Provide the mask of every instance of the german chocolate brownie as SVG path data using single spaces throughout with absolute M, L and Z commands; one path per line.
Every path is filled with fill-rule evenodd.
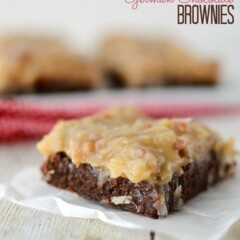
M 85 59 L 67 44 L 59 39 L 47 36 L 23 35 L 5 35 L 0 37 L 0 93 L 12 93 L 35 92 L 51 92 L 73 90 L 96 88 L 101 85 L 101 81 L 99 71 L 95 64 Z
M 215 61 L 203 59 L 197 55 L 191 52 L 168 39 L 151 39 L 136 37 L 129 35 L 109 35 L 103 42 L 99 58 L 103 71 L 108 78 L 110 85 L 121 87 L 142 87 L 158 85 L 212 85 L 218 83 L 219 64 Z
M 233 141 L 223 142 L 218 135 L 203 125 L 191 119 L 149 119 L 142 116 L 132 109 L 113 109 L 84 119 L 60 122 L 54 128 L 38 145 L 38 149 L 47 157 L 41 168 L 45 181 L 54 186 L 78 193 L 80 196 L 135 213 L 155 218 L 164 217 L 172 212 L 180 210 L 183 204 L 201 192 L 206 190 L 209 186 L 231 175 L 234 171 L 236 163 L 234 159 L 235 152 L 233 148 Z

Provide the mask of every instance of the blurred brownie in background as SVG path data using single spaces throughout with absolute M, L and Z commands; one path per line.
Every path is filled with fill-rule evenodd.
M 0 37 L 0 93 L 11 93 L 34 92 L 50 92 L 70 90 L 89 89 L 95 88 L 99 86 L 101 81 L 98 69 L 95 65 L 82 58 L 75 50 L 70 48 L 66 43 L 58 39 L 49 37 L 29 35 L 7 35 Z
M 113 35 L 105 38 L 102 44 L 99 59 L 104 73 L 108 78 L 110 85 L 114 86 L 129 87 L 140 87 L 156 85 L 179 85 L 183 84 L 198 85 L 200 84 L 207 85 L 217 84 L 218 80 L 218 73 L 219 67 L 217 62 L 213 61 L 205 61 L 187 50 L 176 45 L 173 42 L 159 39 L 148 39 L 135 38 L 131 36 L 118 35 Z

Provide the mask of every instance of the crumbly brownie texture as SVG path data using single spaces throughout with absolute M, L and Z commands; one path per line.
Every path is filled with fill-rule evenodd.
M 110 85 L 116 86 L 139 87 L 156 85 L 187 84 L 216 84 L 218 81 L 218 63 L 214 61 L 206 61 L 199 58 L 190 52 L 169 41 L 163 40 L 148 40 L 140 39 L 129 36 L 109 36 L 103 43 L 99 58 L 103 71 L 108 77 Z
M 58 91 L 97 88 L 100 84 L 100 75 L 96 65 L 83 59 L 72 49 L 63 42 L 58 39 L 48 37 L 26 36 L 21 35 L 17 36 L 13 36 L 9 35 L 0 37 L 0 93 L 7 93 L 30 92 L 35 91 L 39 92 Z
M 122 177 L 115 178 L 110 178 L 107 172 L 100 168 L 93 167 L 88 164 L 82 164 L 78 166 L 74 165 L 64 152 L 60 152 L 50 156 L 44 163 L 41 168 L 45 181 L 54 186 L 74 192 L 85 198 L 98 201 L 102 204 L 116 207 L 124 210 L 154 218 L 164 217 L 172 212 L 180 210 L 183 204 L 201 192 L 206 190 L 208 186 L 212 185 L 222 178 L 231 174 L 235 164 L 226 165 L 224 169 L 224 175 L 219 176 L 219 160 L 214 152 L 209 152 L 209 158 L 200 162 L 193 162 L 182 167 L 182 173 L 178 175 L 174 174 L 170 182 L 163 185 L 149 183 L 145 181 L 138 183 L 133 183 L 129 180 Z

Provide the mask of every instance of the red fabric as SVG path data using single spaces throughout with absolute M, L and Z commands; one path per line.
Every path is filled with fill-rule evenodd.
M 35 100 L 31 102 L 29 101 L 4 99 L 0 101 L 0 142 L 39 138 L 49 131 L 58 119 L 68 119 L 81 117 L 92 114 L 111 104 L 100 102 L 96 103 L 87 101 L 71 101 L 65 102 L 58 100 L 39 101 Z M 171 117 L 210 116 L 240 113 L 240 104 L 218 104 L 203 104 L 197 103 L 193 104 L 175 103 L 155 103 L 141 103 L 137 105 L 142 112 L 152 117 Z

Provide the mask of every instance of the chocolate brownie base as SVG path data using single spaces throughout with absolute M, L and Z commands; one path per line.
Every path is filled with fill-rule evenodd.
M 54 186 L 74 192 L 85 198 L 101 202 L 102 204 L 114 206 L 131 212 L 155 218 L 167 216 L 169 213 L 180 210 L 181 205 L 201 192 L 207 189 L 208 186 L 213 184 L 220 180 L 219 174 L 219 162 L 214 152 L 211 152 L 207 160 L 199 162 L 196 161 L 183 167 L 182 173 L 175 175 L 169 183 L 162 186 L 158 184 L 151 184 L 144 181 L 136 184 L 123 177 L 119 177 L 115 179 L 109 177 L 106 171 L 99 168 L 95 168 L 88 164 L 82 164 L 76 167 L 67 156 L 62 151 L 49 157 L 44 163 L 41 168 L 45 181 Z M 228 169 L 225 170 L 227 175 Z
M 157 82 L 156 80 L 154 83 L 149 84 L 149 81 L 147 80 L 140 84 L 135 86 L 129 86 L 128 82 L 121 73 L 120 73 L 116 71 L 106 71 L 105 74 L 107 82 L 107 86 L 110 87 L 114 88 L 118 88 L 135 87 L 140 88 L 163 85 L 164 86 L 180 86 L 184 85 L 195 86 L 213 86 L 217 85 L 218 82 L 216 78 L 210 78 L 200 79 L 194 78 L 187 76 L 184 78 L 173 78 L 165 77 L 159 78 Z
M 43 78 L 39 78 L 40 79 L 37 79 L 35 85 L 34 83 L 33 91 L 38 93 L 51 92 L 59 92 L 72 91 L 85 90 L 89 90 L 95 87 L 96 86 L 92 86 L 91 81 L 81 81 L 81 79 L 72 81 L 71 79 L 53 79 Z

